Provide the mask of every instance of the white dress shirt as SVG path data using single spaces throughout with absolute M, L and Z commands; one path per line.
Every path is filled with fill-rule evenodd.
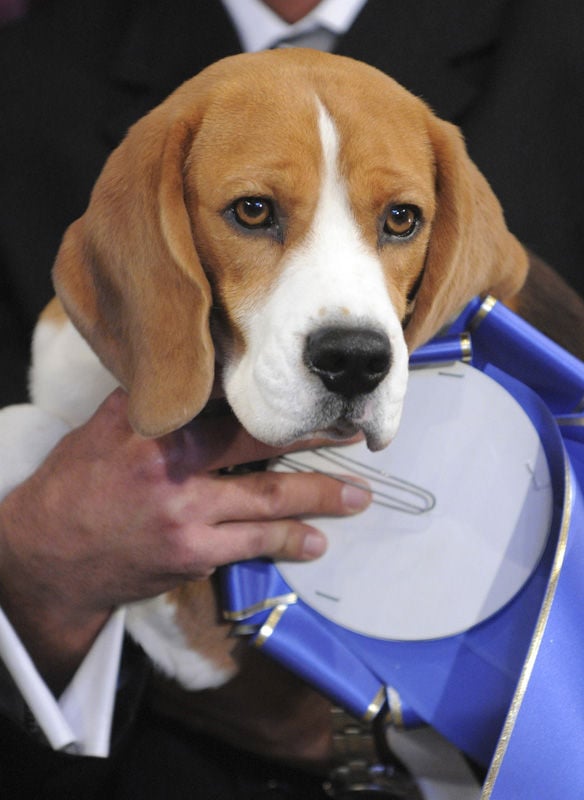
M 253 52 L 273 47 L 282 40 L 313 31 L 317 28 L 323 28 L 336 36 L 340 36 L 348 30 L 366 2 L 366 0 L 322 0 L 310 13 L 294 24 L 287 23 L 260 0 L 221 0 L 230 15 L 239 35 L 244 51 Z

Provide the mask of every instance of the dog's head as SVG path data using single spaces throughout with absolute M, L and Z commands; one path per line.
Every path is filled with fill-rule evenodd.
M 305 50 L 289 50 L 238 56 L 219 62 L 189 81 L 134 126 L 106 164 L 85 214 L 67 230 L 54 270 L 55 285 L 68 314 L 106 366 L 129 392 L 131 421 L 138 433 L 155 437 L 183 425 L 203 409 L 211 394 L 216 363 L 220 364 L 227 399 L 244 426 L 261 441 L 279 445 L 320 431 L 343 437 L 362 429 L 372 450 L 387 445 L 397 428 L 406 383 L 408 352 L 431 336 L 472 296 L 487 291 L 503 298 L 518 291 L 526 271 L 525 253 L 506 228 L 498 202 L 468 157 L 457 129 L 435 117 L 425 104 L 377 70 L 352 60 Z

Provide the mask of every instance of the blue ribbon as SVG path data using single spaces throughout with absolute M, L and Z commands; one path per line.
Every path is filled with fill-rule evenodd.
M 584 626 L 581 619 L 584 599 L 584 425 L 580 410 L 584 393 L 584 365 L 491 298 L 473 301 L 445 335 L 411 355 L 415 366 L 470 356 L 466 332 L 472 334 L 472 363 L 502 385 L 520 403 L 539 433 L 548 459 L 553 486 L 554 510 L 551 531 L 543 557 L 530 579 L 508 605 L 491 618 L 458 636 L 423 642 L 391 642 L 360 636 L 328 621 L 297 598 L 270 561 L 241 563 L 223 571 L 227 616 L 253 627 L 255 643 L 356 715 L 368 719 L 378 712 L 380 691 L 389 686 L 397 690 L 401 707 L 391 709 L 393 721 L 404 725 L 429 723 L 478 762 L 490 768 L 483 792 L 484 800 L 573 798 L 575 787 L 584 787 L 584 762 L 581 756 L 581 730 L 584 717 Z

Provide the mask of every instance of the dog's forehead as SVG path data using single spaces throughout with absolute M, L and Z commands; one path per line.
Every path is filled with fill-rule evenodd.
M 195 138 L 195 146 L 202 156 L 207 157 L 214 153 L 216 158 L 223 154 L 230 162 L 234 159 L 256 163 L 264 159 L 269 163 L 275 155 L 280 158 L 287 152 L 295 156 L 295 148 L 300 145 L 307 148 L 317 135 L 316 93 L 307 83 L 297 82 L 292 91 L 262 75 L 248 81 L 234 79 L 218 84 L 212 93 Z M 305 155 L 311 157 L 308 148 Z
M 353 101 L 376 102 L 380 104 L 387 100 L 421 110 L 425 105 L 393 79 L 374 67 L 347 57 L 310 50 L 294 49 L 264 51 L 257 53 L 242 54 L 224 59 L 203 70 L 194 80 L 205 85 L 205 90 L 211 94 L 232 92 L 231 97 L 239 93 L 268 101 L 279 95 L 290 104 L 305 86 L 321 92 L 330 89 L 346 98 L 352 97 Z
M 428 110 L 423 103 L 378 70 L 347 58 L 305 50 L 287 50 L 244 55 L 225 60 L 209 70 L 207 102 L 193 146 L 195 157 L 206 163 L 212 162 L 220 175 L 223 166 L 246 177 L 262 167 L 267 173 L 288 172 L 300 163 L 306 169 L 304 178 L 309 184 L 311 171 L 316 170 L 323 151 L 318 111 L 324 108 L 331 118 L 338 133 L 340 153 L 346 169 L 357 167 L 370 173 L 397 163 L 404 173 L 419 174 L 422 164 L 431 180 L 433 161 L 427 133 Z

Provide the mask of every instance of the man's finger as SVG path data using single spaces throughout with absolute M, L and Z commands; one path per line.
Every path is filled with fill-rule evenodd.
M 336 516 L 355 514 L 365 509 L 371 501 L 371 495 L 366 484 L 361 488 L 354 485 L 355 478 L 349 483 L 316 473 L 283 473 L 266 471 L 233 476 L 227 475 L 216 478 L 217 494 L 217 506 L 211 510 L 211 516 L 207 518 L 210 523 L 220 523 L 230 519 L 239 521 L 281 519 L 291 517 L 332 515 Z
M 327 540 L 323 533 L 307 523 L 294 519 L 263 521 L 229 522 L 215 526 L 213 530 L 213 539 L 208 542 L 209 559 L 216 564 L 218 560 L 217 556 L 221 552 L 221 563 L 225 564 L 263 557 L 300 561 L 311 560 L 320 556 L 327 550 Z M 198 559 L 206 560 L 201 541 L 198 543 Z

